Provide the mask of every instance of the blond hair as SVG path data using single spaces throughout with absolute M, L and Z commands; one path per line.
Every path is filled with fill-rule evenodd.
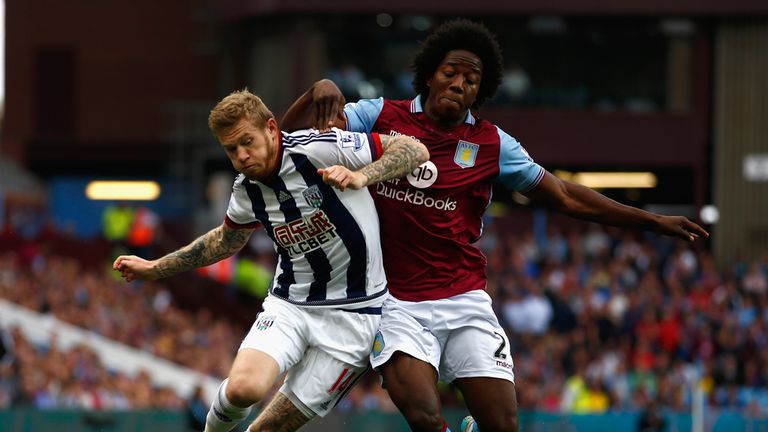
M 245 117 L 253 126 L 260 128 L 264 127 L 269 119 L 275 117 L 272 113 L 266 106 L 259 97 L 253 94 L 246 89 L 233 92 L 224 98 L 212 109 L 208 119 L 208 125 L 211 131 L 217 136 L 225 132 Z

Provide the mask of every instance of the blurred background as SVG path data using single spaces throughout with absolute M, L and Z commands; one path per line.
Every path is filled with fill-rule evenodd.
M 512 344 L 522 431 L 768 431 L 768 10 L 766 0 L 465 1 L 227 0 L 10 0 L 5 2 L 4 89 L 0 135 L 0 431 L 200 431 L 210 400 L 258 310 L 271 281 L 274 258 L 270 240 L 259 231 L 240 255 L 211 267 L 158 282 L 125 284 L 109 267 L 115 255 L 128 252 L 152 258 L 174 250 L 222 222 L 235 172 L 207 129 L 207 113 L 221 97 L 244 86 L 261 96 L 278 117 L 318 78 L 333 78 L 350 101 L 371 97 L 412 98 L 410 61 L 420 42 L 445 19 L 464 17 L 483 22 L 497 35 L 506 59 L 504 83 L 479 113 L 518 139 L 538 162 L 558 176 L 586 184 L 619 201 L 657 212 L 689 216 L 711 230 L 711 238 L 690 245 L 650 234 L 587 225 L 532 206 L 524 197 L 497 190 L 479 245 L 488 256 L 489 292 Z M 373 373 L 352 390 L 331 416 L 302 430 L 385 431 L 408 430 Z M 446 415 L 454 429 L 467 410 L 454 387 L 441 387 Z

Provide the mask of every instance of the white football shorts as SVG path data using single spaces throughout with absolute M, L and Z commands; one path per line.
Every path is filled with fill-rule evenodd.
M 255 349 L 263 352 L 275 359 L 282 373 L 287 371 L 285 382 L 279 391 L 284 394 L 306 415 L 311 418 L 315 415 L 325 416 L 368 369 L 368 360 L 372 342 L 380 321 L 381 309 L 374 307 L 353 310 L 301 308 L 283 300 L 268 296 L 263 303 L 263 310 L 257 317 L 252 327 L 240 345 L 240 349 Z
M 387 362 L 395 352 L 400 351 L 432 365 L 443 382 L 451 382 L 457 378 L 488 377 L 504 379 L 514 383 L 514 374 L 509 342 L 492 308 L 491 299 L 484 290 L 475 290 L 444 299 L 413 302 L 399 300 L 390 295 L 384 303 L 381 322 L 371 353 L 371 363 L 375 369 Z

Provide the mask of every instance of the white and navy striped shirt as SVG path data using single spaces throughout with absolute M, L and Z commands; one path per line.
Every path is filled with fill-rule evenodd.
M 354 171 L 378 159 L 381 153 L 381 141 L 377 134 L 354 133 L 335 129 L 324 134 L 312 129 L 288 133 L 282 132 L 277 157 L 281 161 L 279 173 L 270 180 L 253 181 L 240 174 L 235 181 L 225 221 L 231 227 L 252 227 L 260 223 L 274 242 L 279 259 L 270 294 L 299 306 L 330 307 L 350 309 L 375 308 L 382 304 L 387 294 L 386 281 L 382 264 L 378 216 L 368 189 L 340 191 L 325 184 L 316 169 L 340 164 Z

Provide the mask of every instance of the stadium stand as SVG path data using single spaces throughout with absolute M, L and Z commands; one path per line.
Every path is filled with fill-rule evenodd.
M 12 336 L 8 339 L 14 341 L 11 345 L 16 352 L 16 347 L 29 343 L 43 348 L 37 355 L 46 359 L 32 362 L 37 363 L 58 357 L 59 352 L 85 352 L 110 373 L 132 377 L 143 376 L 150 378 L 153 384 L 165 390 L 169 389 L 178 395 L 192 394 L 196 387 L 202 386 L 209 397 L 214 395 L 219 382 L 211 377 L 159 358 L 147 351 L 130 347 L 94 333 L 61 321 L 51 315 L 37 313 L 15 304 L 0 299 L 0 328 L 9 328 Z M 113 408 L 128 408 L 117 400 L 107 406 Z
M 768 255 L 753 262 L 735 262 L 722 272 L 718 272 L 708 251 L 664 238 L 590 226 L 551 224 L 548 232 L 521 231 L 513 221 L 500 217 L 490 223 L 480 245 L 488 255 L 489 291 L 513 345 L 518 396 L 521 409 L 555 413 L 599 413 L 615 410 L 640 411 L 653 402 L 677 412 L 689 412 L 696 388 L 703 389 L 709 407 L 741 411 L 758 416 L 768 416 L 768 308 Z M 223 376 L 249 322 L 230 323 L 204 311 L 193 311 L 177 307 L 170 292 L 160 283 L 124 284 L 103 271 L 82 271 L 74 259 L 40 253 L 31 258 L 13 251 L 0 257 L 0 298 L 44 314 L 213 377 Z M 175 407 L 192 391 L 172 391 L 158 380 L 151 384 L 147 372 L 134 375 L 119 370 L 91 344 L 64 346 L 62 337 L 24 342 L 21 332 L 2 322 L 3 330 L 25 354 L 5 357 L 0 382 L 5 394 L 0 406 L 31 402 L 40 407 L 71 403 L 70 387 L 99 388 L 107 394 L 115 387 L 127 389 L 108 399 L 114 407 Z M 396 410 L 372 373 L 340 405 L 341 411 L 392 411 Z M 57 362 L 51 358 L 66 358 L 86 366 L 62 377 L 57 369 L 38 365 Z M 443 400 L 447 407 L 462 405 L 458 394 L 449 386 L 443 387 Z M 140 394 L 153 385 L 166 390 L 152 392 L 153 399 Z M 24 371 L 36 370 L 37 378 L 26 378 Z M 13 380 L 14 367 L 21 379 Z M 40 392 L 41 386 L 57 391 Z

